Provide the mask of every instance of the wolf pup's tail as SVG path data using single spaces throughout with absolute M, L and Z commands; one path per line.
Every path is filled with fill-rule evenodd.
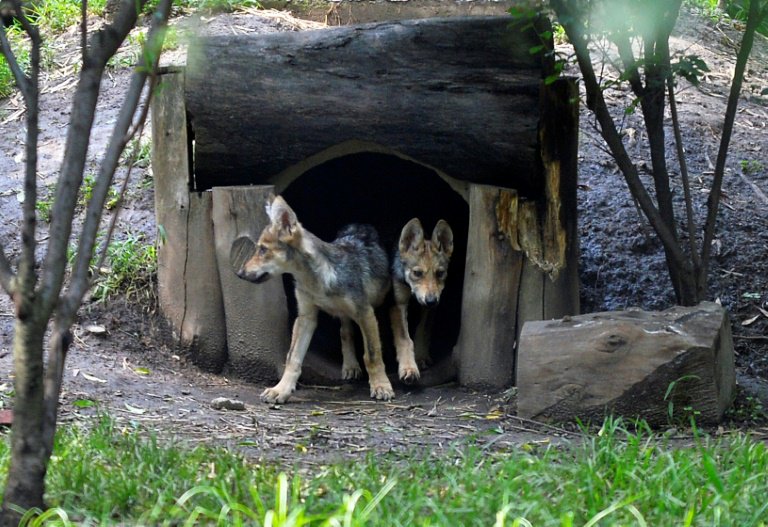
M 336 238 L 337 241 L 344 241 L 343 238 L 348 238 L 353 239 L 358 242 L 361 242 L 365 245 L 380 245 L 380 239 L 376 228 L 368 224 L 358 224 L 357 223 L 347 225 L 338 231 Z

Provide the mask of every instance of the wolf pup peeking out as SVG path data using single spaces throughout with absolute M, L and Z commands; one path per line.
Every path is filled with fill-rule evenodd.
M 263 401 L 271 403 L 285 403 L 295 389 L 300 376 L 303 361 L 317 324 L 318 309 L 341 319 L 342 379 L 358 378 L 362 372 L 355 354 L 351 320 L 361 328 L 364 345 L 364 362 L 369 378 L 371 398 L 389 400 L 395 395 L 385 371 L 379 329 L 373 309 L 383 303 L 391 284 L 387 254 L 379 243 L 378 234 L 372 226 L 355 224 L 344 227 L 332 243 L 325 242 L 303 228 L 296 215 L 281 196 L 268 197 L 266 208 L 270 223 L 261 234 L 254 253 L 236 272 L 240 278 L 257 283 L 262 283 L 274 275 L 289 273 L 294 277 L 298 315 L 294 323 L 291 342 L 283 375 L 278 384 L 260 394 Z
M 421 305 L 429 308 L 438 304 L 447 276 L 447 270 L 453 249 L 453 233 L 447 222 L 441 219 L 437 223 L 432 233 L 431 240 L 425 240 L 423 228 L 418 218 L 412 218 L 402 230 L 398 246 L 393 259 L 392 272 L 395 306 L 391 307 L 390 315 L 396 350 L 399 378 L 405 382 L 414 382 L 420 379 L 420 373 L 414 351 L 414 344 L 409 334 L 408 325 L 408 303 L 412 294 Z M 418 357 L 418 362 L 422 364 L 428 363 L 427 355 Z M 429 350 L 419 350 L 420 354 L 426 354 Z

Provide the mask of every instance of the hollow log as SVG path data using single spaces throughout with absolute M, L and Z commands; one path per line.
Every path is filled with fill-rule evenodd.
M 223 301 L 219 284 L 217 263 L 213 251 L 213 228 L 210 220 L 211 204 L 210 193 L 190 193 L 188 183 L 190 175 L 186 113 L 183 98 L 183 79 L 181 74 L 170 73 L 162 76 L 161 87 L 152 103 L 153 124 L 152 129 L 152 164 L 155 173 L 163 175 L 155 180 L 155 204 L 157 225 L 160 231 L 158 249 L 158 293 L 161 310 L 172 331 L 192 362 L 207 371 L 220 372 L 227 358 L 227 343 L 225 330 Z
M 578 417 L 583 421 L 600 421 L 607 414 L 644 419 L 655 426 L 694 415 L 698 423 L 718 423 L 731 403 L 735 388 L 734 355 L 728 315 L 721 306 L 708 301 L 693 307 L 676 307 L 660 312 L 633 310 L 587 314 L 550 321 L 527 322 L 522 329 L 518 354 L 517 384 L 518 388 L 518 413 L 521 417 L 557 421 L 570 421 Z
M 475 16 L 386 22 L 302 32 L 259 35 L 223 35 L 201 39 L 191 47 L 188 62 L 186 95 L 196 140 L 195 160 L 196 188 L 249 183 L 270 183 L 285 169 L 345 141 L 357 140 L 384 146 L 459 179 L 516 188 L 521 195 L 540 195 L 541 185 L 538 153 L 539 91 L 542 76 L 552 71 L 547 57 L 529 52 L 532 47 L 541 45 L 540 31 L 549 23 L 542 19 L 535 29 L 514 27 L 510 16 Z

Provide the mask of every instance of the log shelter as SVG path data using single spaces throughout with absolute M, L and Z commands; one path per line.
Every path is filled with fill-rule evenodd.
M 428 347 L 434 364 L 424 372 L 423 384 L 437 384 L 456 378 L 465 386 L 499 389 L 514 383 L 516 346 L 523 322 L 578 314 L 578 247 L 576 223 L 578 100 L 575 83 L 567 78 L 545 83 L 554 70 L 548 56 L 530 51 L 547 41 L 545 18 L 526 28 L 515 26 L 509 16 L 486 15 L 384 21 L 309 31 L 204 37 L 191 46 L 186 68 L 164 72 L 152 109 L 156 213 L 162 236 L 158 252 L 160 308 L 179 342 L 202 369 L 218 372 L 223 370 L 255 382 L 272 382 L 282 367 L 295 311 L 290 278 L 255 285 L 236 278 L 229 262 L 233 240 L 245 235 L 255 240 L 267 221 L 263 203 L 270 192 L 283 194 L 306 229 L 328 241 L 347 222 L 372 223 L 387 247 L 394 247 L 402 225 L 418 216 L 429 233 L 439 218 L 446 219 L 454 230 L 455 248 L 445 292 L 428 330 L 414 302 L 410 308 L 415 345 Z M 337 321 L 322 318 L 305 361 L 303 382 L 339 382 L 341 359 Z M 397 372 L 385 308 L 380 319 L 387 365 L 393 379 Z

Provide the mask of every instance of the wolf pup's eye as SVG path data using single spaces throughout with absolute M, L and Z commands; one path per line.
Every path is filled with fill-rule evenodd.
M 415 269 L 411 271 L 412 276 L 417 279 L 419 279 L 423 277 L 424 273 L 421 269 Z
M 443 279 L 446 275 L 446 271 L 444 270 L 437 270 L 435 273 L 435 277 L 438 279 Z
M 258 248 L 257 253 L 259 256 L 263 256 L 266 254 L 268 250 L 266 246 L 264 245 L 259 245 Z

